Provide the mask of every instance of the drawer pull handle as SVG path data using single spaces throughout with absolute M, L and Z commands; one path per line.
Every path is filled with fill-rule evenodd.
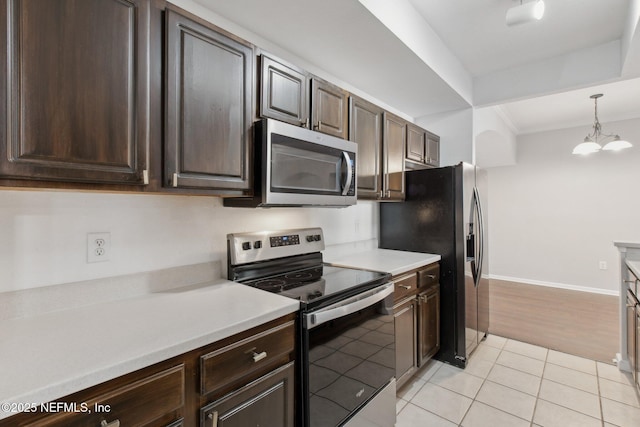
M 399 285 L 399 287 L 401 287 L 407 290 L 411 289 L 412 287 L 409 285 Z
M 211 426 L 213 427 L 217 427 L 218 423 L 218 412 L 216 411 L 213 412 L 208 414 L 208 419 L 212 421 Z
M 267 353 L 264 351 L 260 353 L 253 352 L 253 357 L 254 363 L 256 363 L 261 360 L 267 357 Z
M 106 420 L 102 420 L 100 424 L 101 427 L 119 427 L 120 425 L 120 421 L 117 419 L 111 422 L 107 422 Z
M 434 275 L 430 274 L 426 276 L 430 279 L 434 279 L 437 277 Z

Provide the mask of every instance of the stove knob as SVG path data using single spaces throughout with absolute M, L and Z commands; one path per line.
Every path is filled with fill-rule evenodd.
M 313 240 L 318 241 L 322 240 L 321 239 L 321 235 L 314 235 L 313 238 Z
M 314 236 L 312 235 L 307 235 L 306 237 L 306 241 L 309 242 L 313 242 L 314 240 Z
M 247 250 L 251 249 L 251 243 L 249 242 L 243 242 L 242 244 L 242 248 L 243 250 Z
M 254 249 L 260 249 L 262 246 L 262 242 L 258 240 L 259 241 L 255 241 L 253 245 Z

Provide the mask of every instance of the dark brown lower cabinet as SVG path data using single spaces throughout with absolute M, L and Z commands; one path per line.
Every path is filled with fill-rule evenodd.
M 440 297 L 439 284 L 436 283 L 417 296 L 418 312 L 418 367 L 423 366 L 432 356 L 436 354 L 440 347 Z
M 258 425 L 262 427 L 294 427 L 294 362 L 283 366 L 210 404 L 204 406 L 201 410 L 201 416 L 200 423 L 201 427 L 243 427 L 251 425 Z
M 417 299 L 413 296 L 395 305 L 394 310 L 396 344 L 395 342 L 396 356 L 396 375 L 397 387 L 400 388 L 410 378 L 417 368 L 417 352 L 416 348 L 417 342 Z
M 439 283 L 440 271 L 439 263 L 432 263 L 425 267 L 408 272 L 393 278 L 395 285 L 395 304 L 394 308 L 396 348 L 396 380 L 398 389 L 404 385 L 418 369 L 426 364 L 440 349 L 440 287 Z

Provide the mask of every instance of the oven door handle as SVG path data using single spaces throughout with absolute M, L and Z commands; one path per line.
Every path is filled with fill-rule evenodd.
M 329 321 L 349 315 L 372 305 L 383 300 L 394 292 L 394 283 L 388 283 L 356 296 L 313 313 L 305 314 L 305 328 L 311 329 Z

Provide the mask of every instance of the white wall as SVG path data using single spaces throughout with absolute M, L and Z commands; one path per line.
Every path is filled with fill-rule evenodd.
M 327 208 L 284 208 L 262 209 L 230 208 L 223 207 L 221 198 L 158 195 L 0 190 L 0 233 L 3 243 L 0 247 L 0 292 L 106 277 L 216 260 L 226 264 L 226 233 L 318 226 L 323 227 L 326 245 L 377 238 L 378 211 L 376 202 L 363 202 L 345 209 Z M 111 232 L 111 256 L 109 261 L 90 264 L 86 262 L 87 232 Z
M 454 165 L 463 162 L 473 163 L 473 112 L 471 108 L 434 115 L 420 117 L 415 120 L 416 124 L 440 136 L 440 166 Z
M 584 157 L 571 155 L 572 148 L 591 130 L 588 126 L 533 134 L 518 137 L 517 165 L 489 169 L 490 207 L 489 229 L 490 243 L 490 271 L 492 276 L 542 284 L 548 284 L 614 294 L 618 287 L 618 251 L 613 245 L 614 240 L 640 241 L 640 131 L 640 118 L 618 122 L 603 123 L 603 131 L 617 133 L 636 145 L 632 148 L 617 153 L 601 152 Z M 599 261 L 607 262 L 608 270 L 599 270 Z

